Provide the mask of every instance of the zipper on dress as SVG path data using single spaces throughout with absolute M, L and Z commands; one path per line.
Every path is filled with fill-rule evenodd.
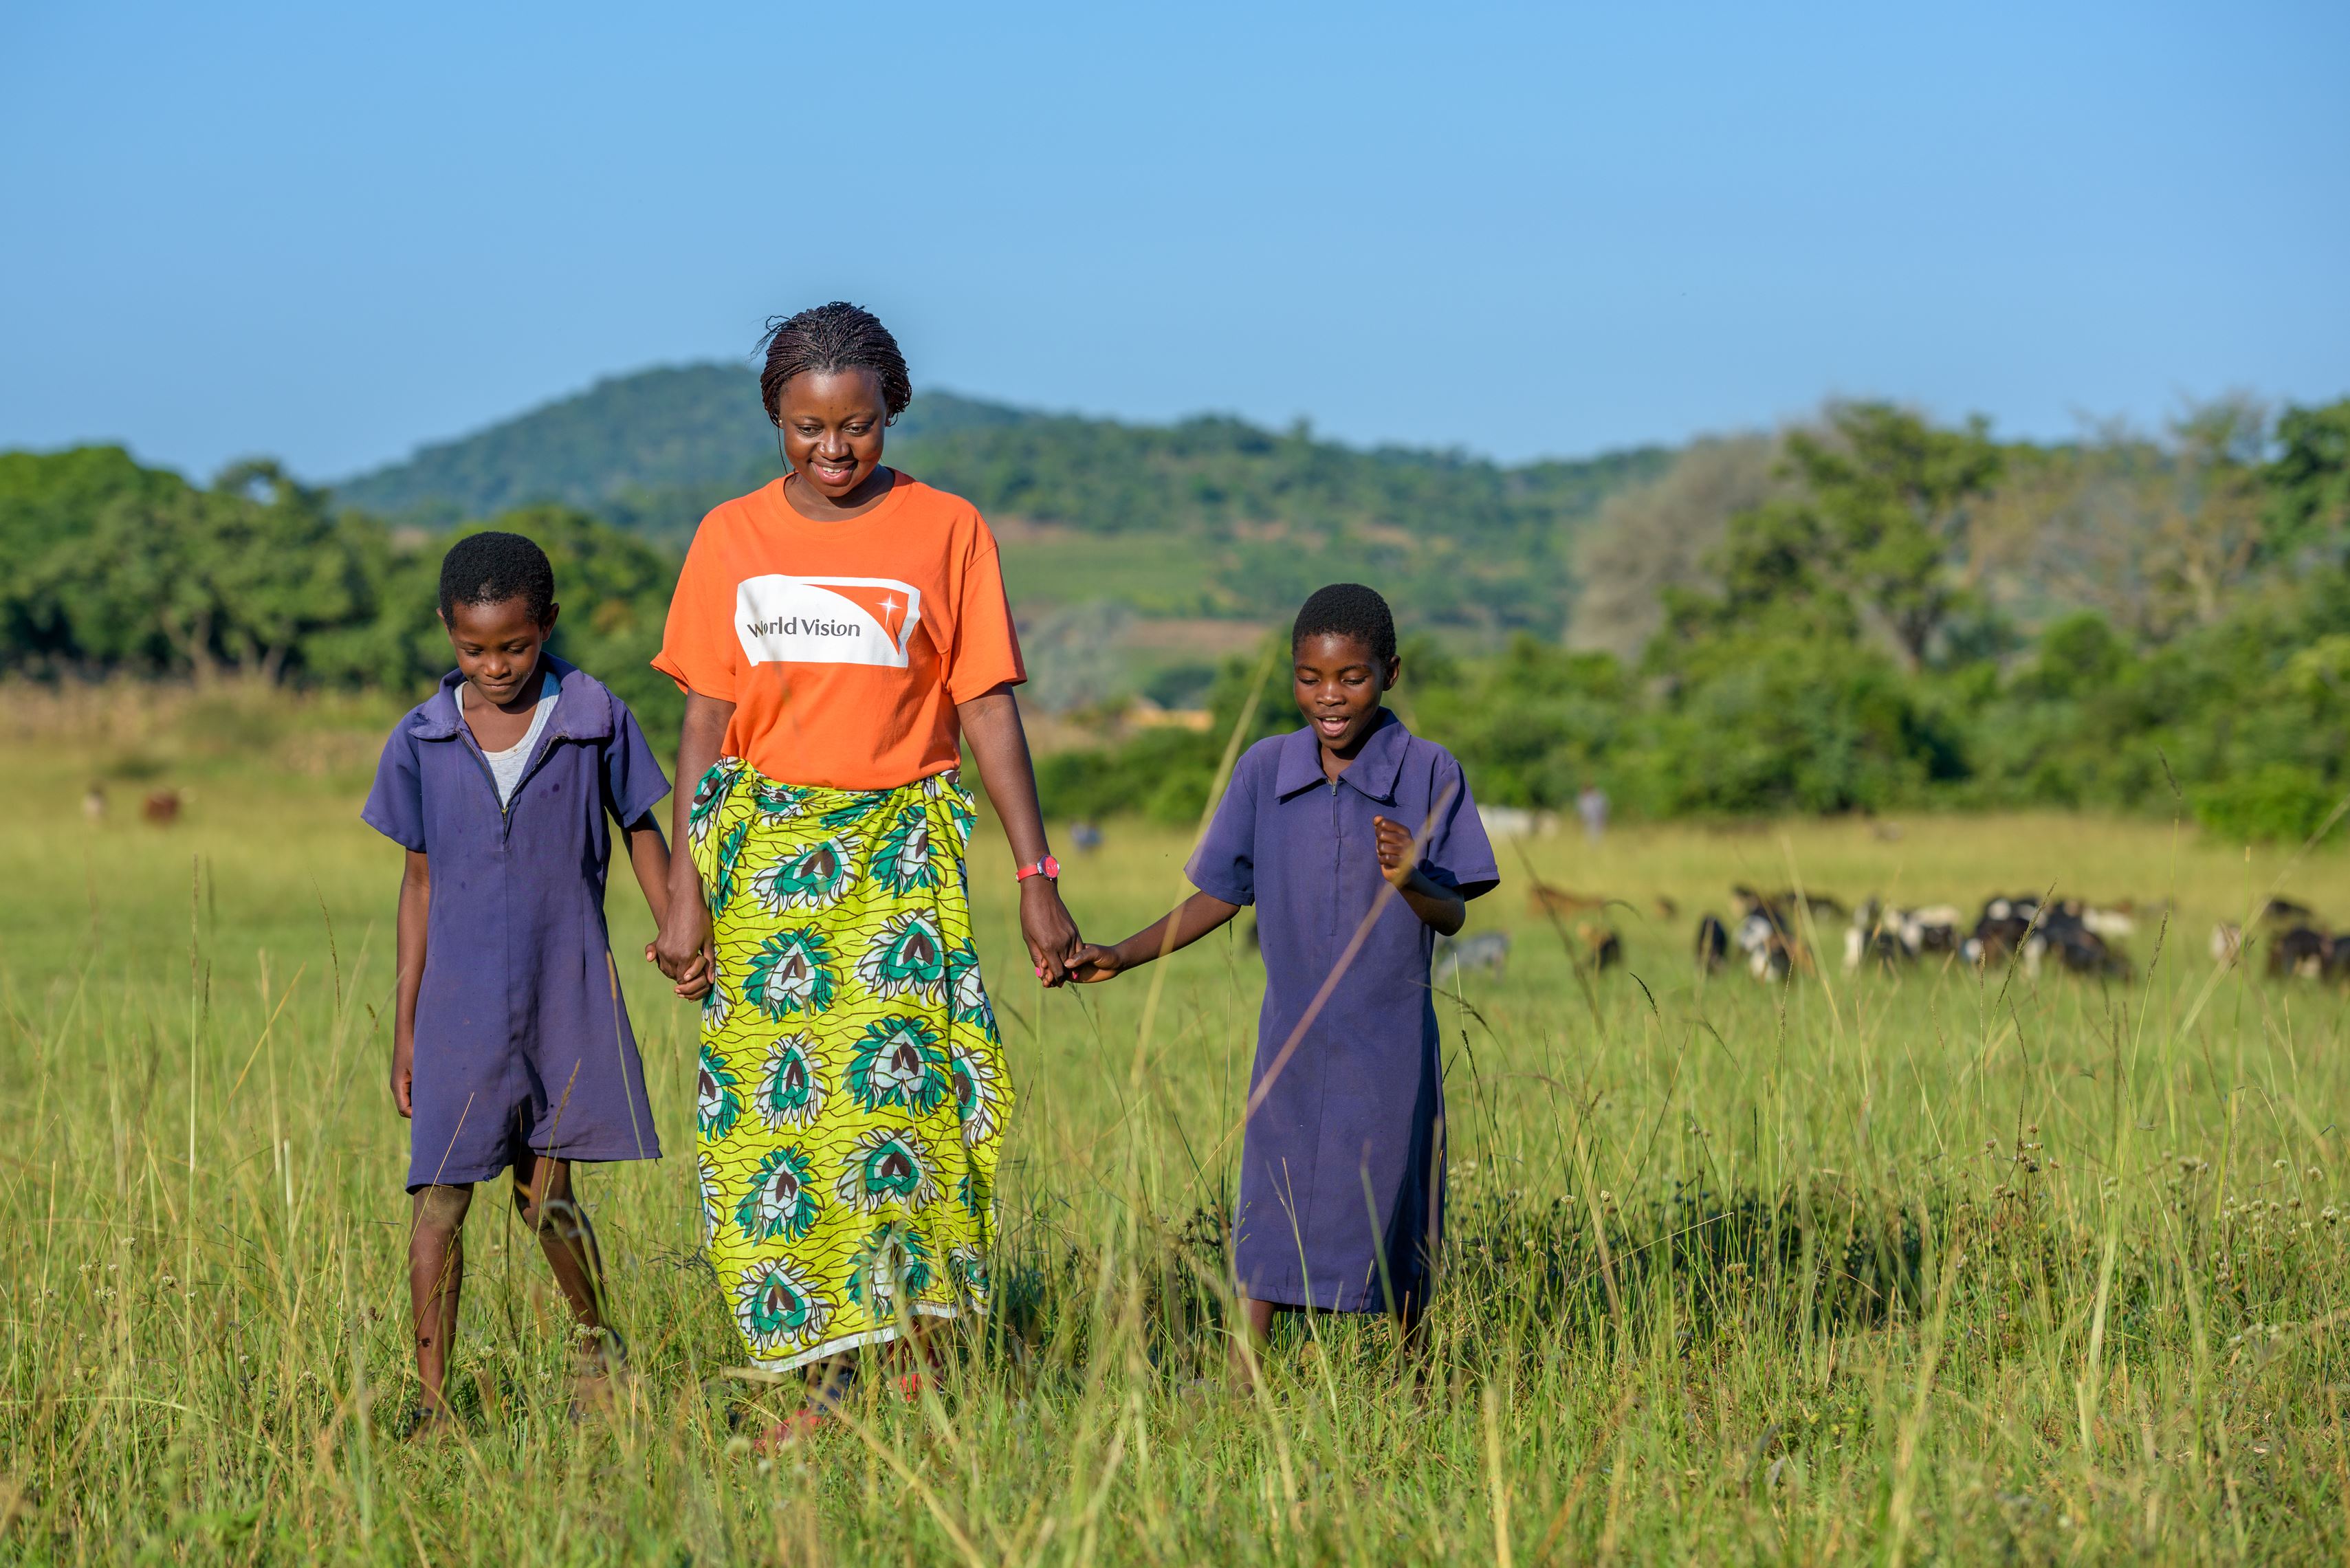
M 474 756 L 485 782 L 491 789 L 494 801 L 497 804 L 503 823 L 507 814 L 507 803 L 499 796 L 494 774 L 487 763 L 485 756 L 464 722 L 461 709 L 459 726 L 463 745 L 470 754 Z
M 510 834 L 512 800 L 518 800 L 527 784 L 550 755 L 556 743 L 570 738 L 567 733 L 554 732 L 551 727 L 553 716 L 549 715 L 550 730 L 541 737 L 538 750 L 526 763 L 525 771 L 517 777 L 510 801 L 501 804 L 502 820 Z M 484 765 L 486 772 L 487 763 L 484 758 Z M 542 699 L 552 702 L 554 698 Z
M 496 786 L 495 777 L 466 721 L 462 700 L 459 703 L 459 727 L 469 750 L 474 756 L 498 805 L 502 826 L 502 838 L 510 837 L 512 801 L 519 798 L 524 787 L 549 755 L 556 742 L 570 738 L 567 733 L 552 732 L 553 712 L 549 713 L 550 731 L 541 736 L 538 749 L 526 762 L 525 769 L 517 778 L 511 796 L 501 798 Z M 542 696 L 541 701 L 550 702 L 560 700 L 560 682 L 554 696 Z

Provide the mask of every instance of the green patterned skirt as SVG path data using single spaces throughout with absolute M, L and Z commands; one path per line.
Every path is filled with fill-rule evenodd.
M 702 1011 L 697 1112 L 699 1169 L 709 1255 L 753 1365 L 774 1372 L 899 1335 L 913 1316 L 949 1318 L 985 1309 L 993 1226 L 993 1178 L 1014 1093 L 971 934 L 963 853 L 976 814 L 952 774 L 869 793 L 776 784 L 736 759 L 723 759 L 698 783 L 691 814 L 691 851 L 712 915 L 718 980 Z

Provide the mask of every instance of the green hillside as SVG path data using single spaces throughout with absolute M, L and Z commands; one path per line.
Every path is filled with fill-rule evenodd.
M 1366 451 L 1315 438 L 1303 427 L 1275 433 L 1229 417 L 1204 416 L 1165 427 L 1035 412 L 931 390 L 920 394 L 890 436 L 891 463 L 972 500 L 1000 526 L 1014 595 L 1032 607 L 1113 598 L 1145 614 L 1251 618 L 1277 614 L 1332 577 L 1357 576 L 1408 595 L 1425 618 L 1468 631 L 1558 630 L 1570 594 L 1569 542 L 1608 493 L 1661 472 L 1670 455 L 1658 448 L 1511 468 L 1455 453 L 1390 448 Z M 703 364 L 623 376 L 338 486 L 343 505 L 435 527 L 544 500 L 577 506 L 661 543 L 680 544 L 707 507 L 774 477 L 778 462 L 749 370 Z
M 426 445 L 405 462 L 358 476 L 335 487 L 343 504 L 399 521 L 436 524 L 492 515 L 524 504 L 556 502 L 594 511 L 613 520 L 682 535 L 708 505 L 773 476 L 776 469 L 773 432 L 761 411 L 756 375 L 739 368 L 704 364 L 652 369 L 601 379 L 587 389 L 453 441 Z M 1018 410 L 932 392 L 900 421 L 899 438 L 976 427 L 1003 427 L 1030 418 Z

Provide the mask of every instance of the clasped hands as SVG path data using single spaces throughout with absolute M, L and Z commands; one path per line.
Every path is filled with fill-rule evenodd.
M 1073 980 L 1084 984 L 1101 981 L 1159 955 L 1156 950 L 1142 955 L 1127 950 L 1151 934 L 1144 931 L 1114 947 L 1085 941 L 1062 899 L 1055 879 L 1034 876 L 1020 882 L 1020 923 L 1035 976 L 1048 988 L 1057 988 Z M 701 898 L 675 898 L 656 939 L 644 953 L 671 981 L 680 999 L 700 1000 L 711 991 L 716 972 L 709 912 Z M 1374 818 L 1377 855 L 1383 877 L 1409 901 L 1415 894 L 1433 893 L 1444 898 L 1457 898 L 1426 882 L 1420 872 L 1413 833 L 1401 824 L 1379 815 Z M 1230 906 L 1221 906 L 1217 924 L 1232 912 Z
M 1083 943 L 1069 963 L 1069 977 L 1081 983 L 1097 983 L 1187 945 L 1232 918 L 1239 907 L 1201 891 L 1191 895 L 1166 917 L 1116 946 Z M 1383 877 L 1424 920 L 1431 917 L 1421 909 L 1422 903 L 1458 902 L 1457 897 L 1423 875 L 1414 834 L 1401 824 L 1375 815 L 1376 853 Z M 1458 929 L 1457 918 L 1441 929 Z
M 674 898 L 654 941 L 646 945 L 645 959 L 658 966 L 681 999 L 698 1001 L 708 994 L 715 980 L 715 961 L 710 913 L 701 898 Z M 1020 883 L 1020 924 L 1036 976 L 1050 989 L 1066 983 L 1086 944 L 1061 898 L 1055 879 L 1033 876 Z

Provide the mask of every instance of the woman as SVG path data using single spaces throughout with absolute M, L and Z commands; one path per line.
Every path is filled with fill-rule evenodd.
M 687 691 L 680 750 L 676 837 L 692 851 L 678 857 L 655 956 L 665 974 L 689 987 L 705 979 L 698 1106 L 700 1171 L 708 1250 L 753 1365 L 769 1370 L 842 1368 L 845 1353 L 986 1305 L 994 1166 L 1014 1094 L 972 940 L 963 851 L 976 812 L 955 771 L 966 742 L 1014 851 L 1024 937 L 1040 979 L 1057 986 L 1080 942 L 1057 890 L 1013 686 L 1024 678 L 991 533 L 972 505 L 881 465 L 885 429 L 911 400 L 908 370 L 894 338 L 868 311 L 838 302 L 795 315 L 770 333 L 761 391 L 790 472 L 708 514 L 689 549 L 656 664 Z

